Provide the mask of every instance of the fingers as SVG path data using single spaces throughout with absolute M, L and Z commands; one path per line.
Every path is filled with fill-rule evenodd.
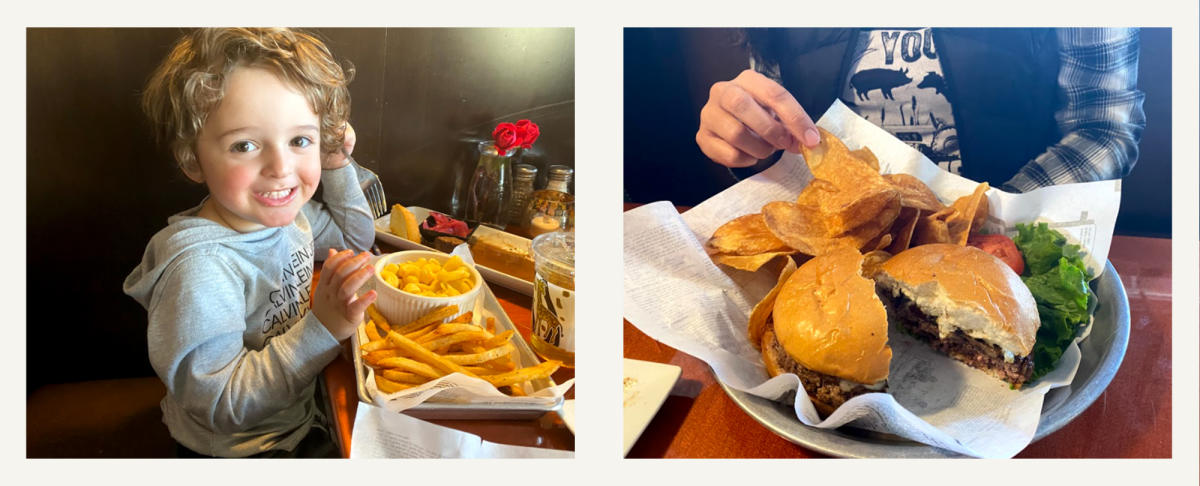
M 788 144 L 781 147 L 772 145 L 768 143 L 731 114 L 713 105 L 708 105 L 701 111 L 701 126 L 714 135 L 740 151 L 756 159 L 765 159 L 777 150 L 789 148 L 795 144 L 785 132 L 784 137 L 788 139 Z M 778 130 L 783 130 L 781 125 Z
M 697 135 L 697 143 L 704 154 L 716 163 L 729 167 L 746 167 L 754 165 L 757 161 L 756 158 L 734 147 L 711 132 L 703 129 Z
M 323 274 L 327 272 L 338 281 L 346 280 L 352 273 L 365 269 L 369 271 L 371 267 L 369 263 L 372 254 L 365 252 L 355 254 L 349 250 L 345 250 L 337 254 L 325 263 L 323 270 Z
M 345 259 L 353 256 L 353 251 L 347 249 L 336 253 L 333 249 L 330 249 L 327 257 L 323 265 L 323 269 L 328 269 L 330 270 L 337 269 Z
M 340 301 L 348 303 L 353 299 L 355 294 L 373 275 L 373 268 L 370 265 L 362 266 L 347 275 L 338 287 L 337 297 Z
M 741 123 L 764 141 L 778 149 L 786 149 L 795 144 L 786 127 L 768 111 L 766 105 L 756 97 L 754 92 L 747 89 L 748 85 L 739 84 L 740 76 L 733 81 L 715 84 L 710 93 L 710 100 L 716 100 L 715 110 L 728 113 L 729 117 Z M 735 140 L 726 139 L 736 146 Z M 723 133 L 714 130 L 719 136 Z M 759 91 L 766 89 L 759 87 Z
M 343 152 L 348 157 L 352 154 L 356 141 L 356 134 L 351 124 L 347 123 L 344 136 Z
M 796 140 L 800 140 L 808 147 L 816 146 L 819 142 L 819 135 L 813 121 L 787 89 L 758 72 L 747 69 L 730 83 L 740 88 L 756 101 L 760 111 L 764 107 L 772 112 L 771 123 L 782 124 L 784 131 Z M 745 101 L 737 99 L 737 95 L 726 95 L 731 97 L 727 102 L 750 113 L 751 121 L 744 118 L 737 112 L 730 112 L 743 121 L 753 130 L 777 146 L 783 140 L 773 133 L 769 134 L 759 130 L 757 123 L 764 123 L 761 117 L 756 112 L 745 105 Z M 791 149 L 799 149 L 790 144 L 785 147 Z
M 378 293 L 372 290 L 348 303 L 346 309 L 347 313 L 345 317 L 353 322 L 362 321 L 361 317 L 365 312 L 368 306 L 376 301 Z

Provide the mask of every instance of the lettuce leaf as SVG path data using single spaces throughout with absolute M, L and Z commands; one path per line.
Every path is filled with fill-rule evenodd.
M 1026 269 L 1021 278 L 1032 293 L 1037 304 L 1041 322 L 1033 352 L 1034 372 L 1031 381 L 1039 378 L 1052 370 L 1078 332 L 1090 320 L 1090 310 L 1095 301 L 1095 296 L 1087 283 L 1093 278 L 1082 259 L 1079 245 L 1067 244 L 1064 236 L 1048 227 L 1045 222 L 1034 225 L 1017 224 L 1018 234 L 1014 241 L 1025 259 Z

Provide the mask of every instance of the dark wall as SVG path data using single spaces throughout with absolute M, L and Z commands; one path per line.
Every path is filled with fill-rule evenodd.
M 146 312 L 120 290 L 124 278 L 140 260 L 148 239 L 165 225 L 168 216 L 196 205 L 207 191 L 183 177 L 164 148 L 155 145 L 150 128 L 138 108 L 138 97 L 147 77 L 185 29 L 28 29 L 27 34 L 27 357 L 27 390 L 49 383 L 153 375 L 146 354 Z M 354 158 L 380 174 L 390 202 L 457 212 L 455 190 L 474 167 L 473 140 L 487 138 L 497 122 L 529 118 L 541 125 L 542 135 L 527 160 L 544 167 L 550 163 L 574 165 L 574 42 L 572 29 L 309 29 L 326 41 L 335 56 L 354 65 L 357 74 L 350 87 L 353 102 L 351 120 L 359 137 Z
M 708 99 L 708 91 L 713 83 L 731 79 L 748 67 L 748 53 L 736 43 L 737 29 L 624 29 L 625 72 L 624 177 L 625 201 L 643 203 L 667 199 L 681 205 L 695 205 L 737 181 L 729 170 L 709 161 L 695 144 L 700 110 Z M 1123 182 L 1121 207 L 1115 233 L 1136 235 L 1169 237 L 1171 232 L 1170 210 L 1171 192 L 1171 29 L 1142 29 L 1138 88 L 1146 93 L 1144 108 L 1148 122 L 1140 144 L 1139 162 Z M 752 172 L 738 170 L 743 176 Z
M 1118 234 L 1171 237 L 1172 157 L 1171 137 L 1172 121 L 1172 99 L 1171 28 L 1147 28 L 1140 31 L 1141 50 L 1139 55 L 1138 86 L 1145 94 L 1144 109 L 1146 117 L 1146 127 L 1139 145 L 1139 160 L 1130 174 L 1123 179 L 1121 206 L 1116 228 Z

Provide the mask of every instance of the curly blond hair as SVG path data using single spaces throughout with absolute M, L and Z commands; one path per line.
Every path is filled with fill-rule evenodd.
M 185 171 L 197 171 L 199 167 L 195 153 L 195 141 L 208 116 L 223 98 L 227 78 L 238 67 L 264 68 L 276 74 L 282 81 L 300 92 L 320 118 L 320 148 L 326 154 L 339 151 L 344 142 L 345 126 L 350 116 L 350 95 L 347 87 L 354 74 L 354 68 L 348 64 L 344 70 L 322 41 L 309 34 L 282 28 L 229 28 L 225 29 L 198 29 L 181 38 L 150 78 L 142 95 L 142 108 L 155 126 L 157 140 L 168 145 L 178 164 Z

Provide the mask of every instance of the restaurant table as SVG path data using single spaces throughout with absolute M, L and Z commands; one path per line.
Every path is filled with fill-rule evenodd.
M 513 420 L 436 419 L 429 422 L 477 435 L 490 442 L 512 445 L 565 450 L 574 450 L 574 436 L 556 412 L 549 412 L 535 419 Z M 353 362 L 347 345 L 347 349 L 324 369 L 323 377 L 332 412 L 333 434 L 338 443 L 343 457 L 349 458 L 352 433 L 358 406 L 371 406 L 360 402 Z M 488 285 L 520 335 L 527 343 L 531 329 L 531 297 L 494 284 Z M 556 383 L 562 383 L 574 377 L 574 369 L 563 367 L 552 375 Z M 381 244 L 381 250 L 385 253 L 397 251 L 396 248 Z M 319 268 L 314 271 L 314 290 L 320 273 Z M 573 388 L 566 392 L 566 399 L 572 399 L 575 393 Z
M 1108 257 L 1123 283 L 1129 301 L 1130 335 L 1124 359 L 1108 387 L 1087 410 L 1057 431 L 1033 443 L 1019 453 L 1017 458 L 1170 458 L 1172 453 L 1171 239 L 1114 235 Z M 624 324 L 624 357 L 682 367 L 682 374 L 659 411 L 626 456 L 632 458 L 797 458 L 826 457 L 775 435 L 748 415 L 723 391 L 707 363 L 650 338 L 625 319 Z M 626 203 L 625 210 L 638 206 Z

